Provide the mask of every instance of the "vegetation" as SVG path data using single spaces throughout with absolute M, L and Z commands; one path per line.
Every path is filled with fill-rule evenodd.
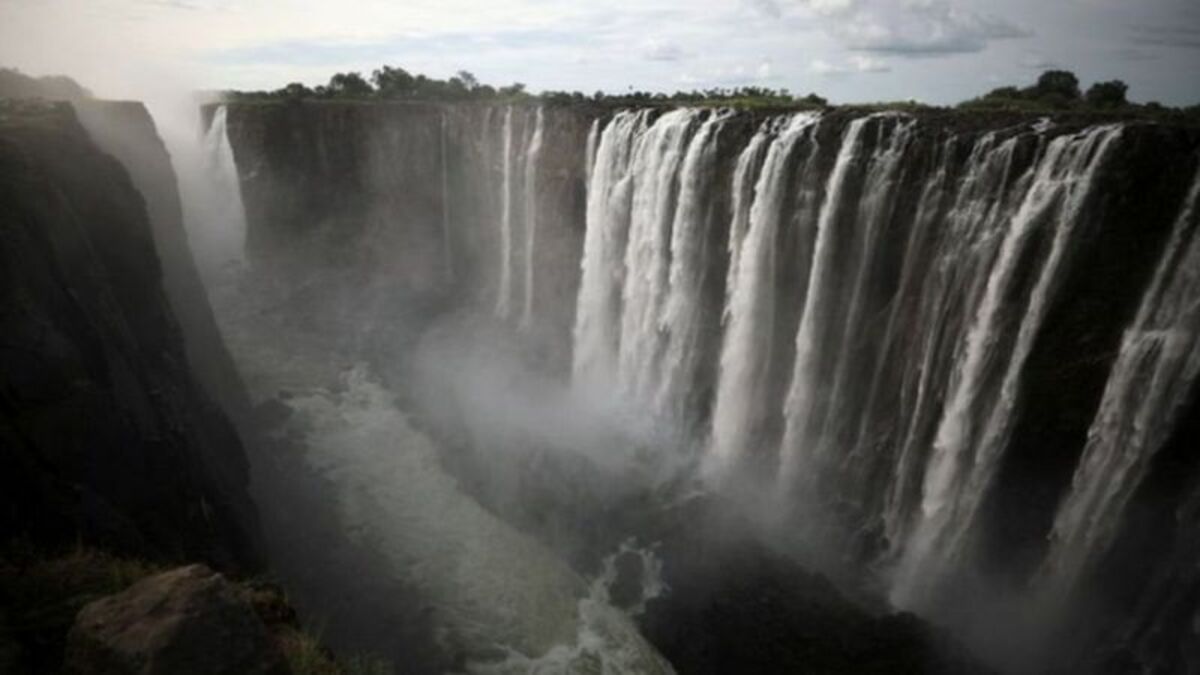
M 0 672 L 18 671 L 22 663 L 32 672 L 57 672 L 61 667 L 68 632 L 80 610 L 94 600 L 124 590 L 137 581 L 168 569 L 158 563 L 116 556 L 97 549 L 81 546 L 62 554 L 51 554 L 18 542 L 0 550 Z M 335 658 L 312 633 L 300 629 L 295 614 L 282 591 L 272 584 L 256 581 L 244 581 L 240 584 L 256 612 L 275 636 L 295 675 L 386 675 L 392 671 L 386 663 L 365 657 Z
M 961 110 L 1015 111 L 1042 113 L 1074 112 L 1079 113 L 1117 113 L 1140 117 L 1160 117 L 1200 119 L 1200 105 L 1181 108 L 1169 108 L 1157 102 L 1138 104 L 1127 100 L 1128 85 L 1120 80 L 1095 82 L 1084 93 L 1075 74 L 1064 70 L 1050 70 L 1042 73 L 1034 84 L 1023 88 L 1012 86 L 999 87 L 982 96 L 959 104 Z
M 446 81 L 408 72 L 403 68 L 385 65 L 375 70 L 367 78 L 356 72 L 338 73 L 332 76 L 327 84 L 309 87 L 301 83 L 292 83 L 273 91 L 225 92 L 229 100 L 371 100 L 519 102 L 538 101 L 550 104 L 577 104 L 594 103 L 610 105 L 702 104 L 741 107 L 767 107 L 816 108 L 828 106 L 827 100 L 814 93 L 799 97 L 793 96 L 789 91 L 753 86 L 682 91 L 671 94 L 636 91 L 619 94 L 610 94 L 600 91 L 590 95 L 577 91 L 545 91 L 538 95 L 530 94 L 521 82 L 499 87 L 482 83 L 469 71 L 460 71 Z
M 384 65 L 365 77 L 356 72 L 337 73 L 325 84 L 310 88 L 302 83 L 292 83 L 275 91 L 226 92 L 228 100 L 296 101 L 301 100 L 392 100 L 450 102 L 474 101 L 508 103 L 533 102 L 558 105 L 648 106 L 697 105 L 796 110 L 825 108 L 831 106 L 826 99 L 814 93 L 798 97 L 787 90 L 753 86 L 682 91 L 672 93 L 637 91 L 613 94 L 597 91 L 590 95 L 577 91 L 547 91 L 532 95 L 522 82 L 500 87 L 481 83 L 471 72 L 460 71 L 445 81 L 411 73 L 399 67 Z M 959 110 L 1008 111 L 1043 113 L 1070 112 L 1112 112 L 1141 117 L 1200 118 L 1200 105 L 1183 108 L 1169 108 L 1157 102 L 1135 104 L 1127 100 L 1128 85 L 1119 80 L 1096 82 L 1084 91 L 1076 75 L 1067 70 L 1049 70 L 1042 73 L 1034 84 L 1025 87 L 1009 86 L 999 87 L 981 96 L 958 104 Z M 920 111 L 932 107 L 913 101 L 850 104 L 851 109 L 868 111 L 889 110 Z
M 80 609 L 94 600 L 122 590 L 137 581 L 163 569 L 152 563 L 113 556 L 101 551 L 80 546 L 63 555 L 48 556 L 30 546 L 13 544 L 0 557 L 0 635 L 0 643 L 17 644 L 24 661 L 36 672 L 56 672 L 61 666 L 67 633 Z M 7 671 L 0 662 L 0 671 Z

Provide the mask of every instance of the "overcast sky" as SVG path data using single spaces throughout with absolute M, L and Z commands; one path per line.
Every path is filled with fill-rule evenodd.
M 0 64 L 35 74 L 70 73 L 104 97 L 143 97 L 148 87 L 261 89 L 298 81 L 317 85 L 339 70 L 369 71 L 384 62 L 443 78 L 462 68 L 491 84 L 526 83 L 531 90 L 673 90 L 752 84 L 822 94 L 837 102 L 912 99 L 933 103 L 957 102 L 1002 84 L 1029 84 L 1041 70 L 1055 67 L 1073 70 L 1086 85 L 1098 79 L 1122 79 L 1131 86 L 1130 98 L 1177 104 L 1200 103 L 1200 0 L 556 0 L 338 0 L 331 2 L 291 0 L 0 0 Z

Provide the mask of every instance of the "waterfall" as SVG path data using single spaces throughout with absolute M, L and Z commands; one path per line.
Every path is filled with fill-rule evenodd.
M 680 421 L 695 417 L 697 381 L 701 358 L 705 355 L 701 343 L 704 332 L 704 313 L 703 284 L 707 270 L 714 265 L 708 258 L 707 249 L 711 226 L 710 202 L 716 176 L 718 156 L 716 138 L 729 116 L 728 111 L 710 115 L 691 139 L 679 175 L 680 188 L 670 233 L 668 288 L 660 329 L 666 340 L 658 385 L 655 408 Z
M 828 274 L 832 263 L 830 250 L 834 239 L 833 229 L 836 225 L 842 203 L 841 194 L 858 150 L 859 141 L 868 118 L 853 120 L 845 131 L 838 156 L 828 181 L 825 198 L 816 227 L 816 242 L 807 294 L 796 339 L 796 359 L 791 384 L 785 405 L 785 430 L 781 449 L 779 478 L 781 489 L 790 490 L 801 471 L 811 442 L 819 439 L 809 438 L 807 428 L 815 424 L 817 397 L 824 392 L 819 391 L 815 373 L 820 356 L 817 332 L 817 323 L 825 318 L 819 315 L 826 307 L 827 299 L 824 285 L 829 284 Z
M 929 611 L 973 568 L 977 544 L 992 533 L 982 507 L 993 494 L 1019 419 L 1023 387 L 1045 387 L 1045 374 L 1029 368 L 1047 356 L 1040 338 L 1079 303 L 1058 291 L 1084 273 L 1072 260 L 1102 236 L 1108 206 L 1098 178 L 1120 169 L 1110 160 L 1129 132 L 1119 124 L 1071 130 L 1038 121 L 990 131 L 943 129 L 915 116 L 885 112 L 848 119 L 802 113 L 757 120 L 726 163 L 718 147 L 744 130 L 712 110 L 622 111 L 590 128 L 585 156 L 588 180 L 586 229 L 573 337 L 575 382 L 609 384 L 654 420 L 678 425 L 688 439 L 707 438 L 703 475 L 717 483 L 748 468 L 768 477 L 787 507 L 802 507 L 805 521 L 787 520 L 835 549 L 833 555 L 874 566 L 896 606 Z M 1072 484 L 1060 500 L 1041 577 L 1069 587 L 1117 536 L 1124 512 L 1173 428 L 1200 372 L 1200 236 L 1196 186 L 1192 187 L 1135 318 L 1129 323 L 1094 418 Z M 724 297 L 710 295 L 702 273 L 723 275 Z
M 805 162 L 810 163 L 817 155 L 815 132 L 819 117 L 810 113 L 799 113 L 790 118 L 780 133 L 776 133 L 777 120 L 768 121 L 757 131 L 739 157 L 733 179 L 733 199 L 729 246 L 730 263 L 726 284 L 725 331 L 720 360 L 720 371 L 713 415 L 709 469 L 721 473 L 739 456 L 759 443 L 770 405 L 768 382 L 774 360 L 772 338 L 775 327 L 776 294 L 777 234 L 784 218 L 783 205 L 791 187 L 789 165 L 798 145 L 806 139 L 811 147 Z
M 900 374 L 893 427 L 900 431 L 883 510 L 886 538 L 893 548 L 901 548 L 907 536 L 912 514 L 920 501 L 924 467 L 957 350 L 963 342 L 968 309 L 977 304 L 987 278 L 977 271 L 991 265 L 1012 199 L 1019 199 L 1028 185 L 1032 173 L 1012 176 L 1019 136 L 997 143 L 997 136 L 989 132 L 976 141 L 961 171 L 962 178 L 947 185 L 946 173 L 954 151 L 954 138 L 944 148 L 938 175 L 923 195 L 906 258 L 905 292 L 916 294 L 915 325 L 935 327 L 924 332 L 917 344 L 897 356 L 897 360 L 911 364 Z
M 1086 445 L 1075 472 L 1070 491 L 1058 508 L 1050 538 L 1052 543 L 1041 573 L 1067 592 L 1084 570 L 1112 541 L 1127 505 L 1146 474 L 1151 461 L 1173 428 L 1189 392 L 1200 371 L 1200 226 L 1197 222 L 1197 201 L 1200 190 L 1200 176 L 1198 172 L 1162 254 L 1152 280 L 1141 301 L 1137 314 L 1123 335 L 1119 354 L 1111 369 L 1100 405 L 1089 429 Z
M 591 178 L 595 161 L 600 129 L 600 119 L 592 120 L 587 139 L 585 151 L 585 183 L 590 185 Z
M 446 279 L 451 282 L 454 277 L 452 243 L 450 219 L 450 199 L 448 175 L 448 165 L 449 159 L 447 151 L 447 115 L 443 112 L 440 117 L 440 133 L 441 191 L 442 206 L 441 213 L 442 218 L 443 250 Z
M 893 597 L 902 604 L 910 604 L 926 579 L 937 579 L 964 554 L 966 537 L 984 495 L 990 487 L 999 456 L 1007 440 L 1021 372 L 1055 286 L 1066 251 L 1078 229 L 1078 218 L 1090 191 L 1093 176 L 1122 130 L 1111 125 L 1053 139 L 1038 163 L 1026 196 L 1008 222 L 998 255 L 989 272 L 985 289 L 965 341 L 965 348 L 958 353 L 950 393 L 933 443 L 932 454 L 925 471 L 918 521 L 906 544 Z M 1012 292 L 1019 270 L 1032 263 L 1041 267 L 1028 296 L 1016 336 L 1000 340 L 1002 300 Z M 1031 240 L 1040 228 L 1054 228 L 1050 250 L 1042 260 L 1029 261 L 1028 256 L 1037 254 Z M 1007 354 L 996 350 L 1008 344 Z
M 681 109 L 665 113 L 638 140 L 632 171 L 634 181 L 631 212 L 625 256 L 625 275 L 623 291 L 618 376 L 623 392 L 634 400 L 648 404 L 654 402 L 664 343 L 660 329 L 668 286 L 670 236 L 679 187 L 680 170 L 692 131 L 701 111 L 693 109 Z
M 512 181 L 513 161 L 513 109 L 511 105 L 506 108 L 504 117 L 502 158 L 503 166 L 501 192 L 501 223 L 500 234 L 501 248 L 500 253 L 501 257 L 500 274 L 495 314 L 504 319 L 511 313 L 512 279 L 511 263 L 512 259 L 513 225 Z
M 247 230 L 239 177 L 227 129 L 227 107 L 223 104 L 217 108 L 203 141 L 206 170 L 205 191 L 200 206 L 216 212 L 204 214 L 203 242 L 196 247 L 214 255 L 214 268 L 229 263 L 240 263 L 244 261 Z
M 543 144 L 544 108 L 538 107 L 536 114 L 535 126 L 525 157 L 525 202 L 524 301 L 520 324 L 525 329 L 532 327 L 535 284 L 535 259 L 538 213 L 537 175 Z
M 607 380 L 616 367 L 619 339 L 620 294 L 624 276 L 623 258 L 630 217 L 633 178 L 631 174 L 631 164 L 635 141 L 644 131 L 647 122 L 646 113 L 618 112 L 604 129 L 598 142 L 587 194 L 586 229 L 581 267 L 581 280 L 574 332 L 573 378 L 578 382 Z

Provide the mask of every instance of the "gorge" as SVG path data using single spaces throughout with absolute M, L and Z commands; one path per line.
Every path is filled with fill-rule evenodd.
M 1168 672 L 1194 666 L 1195 571 L 1196 437 L 1200 326 L 1199 133 L 1192 127 L 1091 116 L 837 109 L 778 113 L 697 108 L 612 110 L 594 106 L 315 102 L 231 103 L 205 111 L 226 132 L 237 172 L 250 268 L 277 287 L 306 288 L 298 317 L 394 392 L 438 444 L 462 448 L 448 470 L 489 510 L 554 547 L 585 548 L 566 524 L 530 514 L 590 492 L 602 504 L 618 499 L 604 474 L 628 471 L 659 499 L 680 499 L 692 490 L 720 495 L 773 550 L 831 576 L 846 593 L 877 596 L 947 627 L 992 666 L 1017 670 L 1133 662 Z
M 218 97 L 189 102 L 182 120 L 162 106 L 95 100 L 76 85 L 68 102 L 0 100 L 0 252 L 4 279 L 0 368 L 4 548 L 0 552 L 0 670 L 54 671 L 63 656 L 8 605 L 32 550 L 100 549 L 157 565 L 202 562 L 228 575 L 290 626 L 301 618 L 337 656 L 369 654 L 396 673 L 895 673 L 1195 672 L 1200 666 L 1200 128 L 1192 118 L 1077 109 L 1052 113 L 894 106 L 613 104 L 600 99 L 425 100 Z M 277 582 L 284 609 L 255 594 Z

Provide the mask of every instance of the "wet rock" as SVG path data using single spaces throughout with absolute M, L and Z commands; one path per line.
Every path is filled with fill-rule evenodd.
M 68 636 L 64 672 L 80 675 L 153 674 L 189 675 L 194 674 L 282 675 L 290 672 L 283 657 L 253 609 L 234 585 L 204 565 L 190 565 L 148 578 L 119 593 L 92 602 L 81 610 Z

